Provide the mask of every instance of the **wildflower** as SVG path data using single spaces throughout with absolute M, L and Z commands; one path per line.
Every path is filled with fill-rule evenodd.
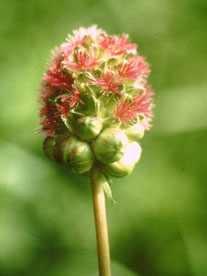
M 145 131 L 151 128 L 153 101 L 153 93 L 147 81 L 150 71 L 149 66 L 145 59 L 137 53 L 136 45 L 130 42 L 128 35 L 124 34 L 122 36 L 110 35 L 95 26 L 88 28 L 81 28 L 68 37 L 53 54 L 53 57 L 41 81 L 40 102 L 42 106 L 40 113 L 41 134 L 47 136 L 44 145 L 44 149 L 47 156 L 72 171 L 81 173 L 89 171 L 93 166 L 94 162 L 99 164 L 107 175 L 120 177 L 131 173 L 141 154 L 141 149 L 137 141 L 143 137 Z

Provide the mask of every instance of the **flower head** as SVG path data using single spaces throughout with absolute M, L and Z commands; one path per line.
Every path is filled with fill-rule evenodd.
M 40 101 L 42 105 L 40 112 L 40 120 L 41 128 L 40 132 L 44 135 L 52 137 L 45 145 L 50 147 L 48 156 L 52 156 L 66 166 L 71 167 L 76 171 L 81 172 L 85 172 L 85 168 L 90 169 L 93 164 L 94 160 L 99 160 L 100 164 L 103 164 L 103 168 L 107 168 L 107 162 L 111 164 L 110 169 L 106 169 L 109 173 L 113 170 L 119 170 L 119 164 L 129 172 L 134 168 L 135 161 L 129 169 L 130 161 L 125 168 L 126 153 L 128 145 L 142 138 L 145 130 L 149 130 L 152 117 L 153 100 L 153 93 L 150 87 L 147 83 L 147 78 L 150 72 L 149 66 L 145 59 L 136 52 L 137 45 L 130 42 L 128 35 L 124 34 L 122 36 L 110 35 L 95 26 L 88 28 L 81 28 L 67 37 L 66 42 L 62 43 L 55 51 L 41 82 Z M 90 152 L 90 164 L 83 169 L 68 163 L 63 157 L 67 149 L 66 144 L 70 149 L 69 160 L 74 160 L 71 158 L 78 158 L 77 162 L 81 162 L 81 154 L 83 154 L 83 161 L 88 158 L 85 152 Z M 74 143 L 78 143 L 79 147 L 77 152 L 77 148 Z M 80 152 L 84 144 L 85 151 Z M 126 143 L 122 143 L 123 138 Z M 112 176 L 117 174 L 112 172 Z M 51 151 L 54 146 L 54 152 Z M 115 166 L 112 162 L 116 162 Z

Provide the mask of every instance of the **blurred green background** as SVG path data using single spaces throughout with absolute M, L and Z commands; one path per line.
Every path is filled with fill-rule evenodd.
M 82 26 L 87 27 L 95 23 L 110 34 L 124 32 L 129 34 L 133 42 L 139 44 L 139 52 L 144 55 L 152 66 L 150 81 L 155 92 L 155 116 L 152 130 L 146 134 L 141 144 L 143 148 L 143 155 L 133 174 L 125 178 L 114 181 L 113 194 L 117 204 L 107 203 L 107 208 L 113 276 L 194 276 L 207 276 L 207 268 L 207 124 L 207 2 L 203 0 L 163 1 L 165 0 L 119 1 L 105 0 L 65 1 L 49 0 L 45 1 L 1 0 L 0 5 L 0 146 L 0 275 L 67 275 L 76 276 L 98 275 L 94 223 L 90 184 L 86 177 L 79 175 L 70 175 L 47 159 L 42 152 L 42 138 L 34 132 L 38 127 L 38 107 L 37 99 L 40 80 L 45 70 L 46 61 L 50 56 L 50 50 L 64 41 L 67 34 Z

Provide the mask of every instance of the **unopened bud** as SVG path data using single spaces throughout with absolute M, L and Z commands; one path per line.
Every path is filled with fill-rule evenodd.
M 85 116 L 87 117 L 81 117 L 76 120 L 75 127 L 75 132 L 81 139 L 89 141 L 89 140 L 93 139 L 98 136 L 102 128 L 102 120 L 95 117 Z
M 43 145 L 43 149 L 46 155 L 49 159 L 55 160 L 54 152 L 55 144 L 57 140 L 57 138 L 55 137 L 48 136 L 44 141 Z
M 126 135 L 122 130 L 115 128 L 106 128 L 98 137 L 94 142 L 93 144 L 93 148 L 95 155 L 101 162 L 106 163 L 111 163 L 117 161 L 121 159 L 124 153 L 124 149 L 128 143 L 128 139 Z
M 57 148 L 58 155 L 62 161 L 63 165 L 70 169 L 74 172 L 82 173 L 86 172 L 91 169 L 92 165 L 93 167 L 94 160 L 92 151 L 90 147 L 87 143 L 80 140 L 74 136 L 70 136 L 72 137 L 66 137 L 61 140 L 56 144 Z
M 105 166 L 105 170 L 107 173 L 108 174 L 114 177 L 123 177 L 130 174 L 133 170 L 135 165 L 139 160 L 141 156 L 141 149 L 140 145 L 136 142 L 131 142 L 124 150 L 124 155 L 120 161 L 112 163 Z
M 125 132 L 129 140 L 133 141 L 137 141 L 143 138 L 145 129 L 144 128 L 141 124 L 138 123 L 128 128 L 126 128 Z

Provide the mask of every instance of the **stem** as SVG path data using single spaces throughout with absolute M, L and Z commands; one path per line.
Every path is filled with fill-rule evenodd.
M 96 231 L 97 247 L 98 251 L 99 271 L 99 275 L 102 276 L 111 276 L 110 259 L 109 243 L 108 238 L 108 232 L 106 215 L 105 206 L 105 200 L 103 186 L 104 179 L 101 171 L 98 167 L 94 166 L 91 170 L 91 180 L 93 199 L 94 212 L 95 220 Z

